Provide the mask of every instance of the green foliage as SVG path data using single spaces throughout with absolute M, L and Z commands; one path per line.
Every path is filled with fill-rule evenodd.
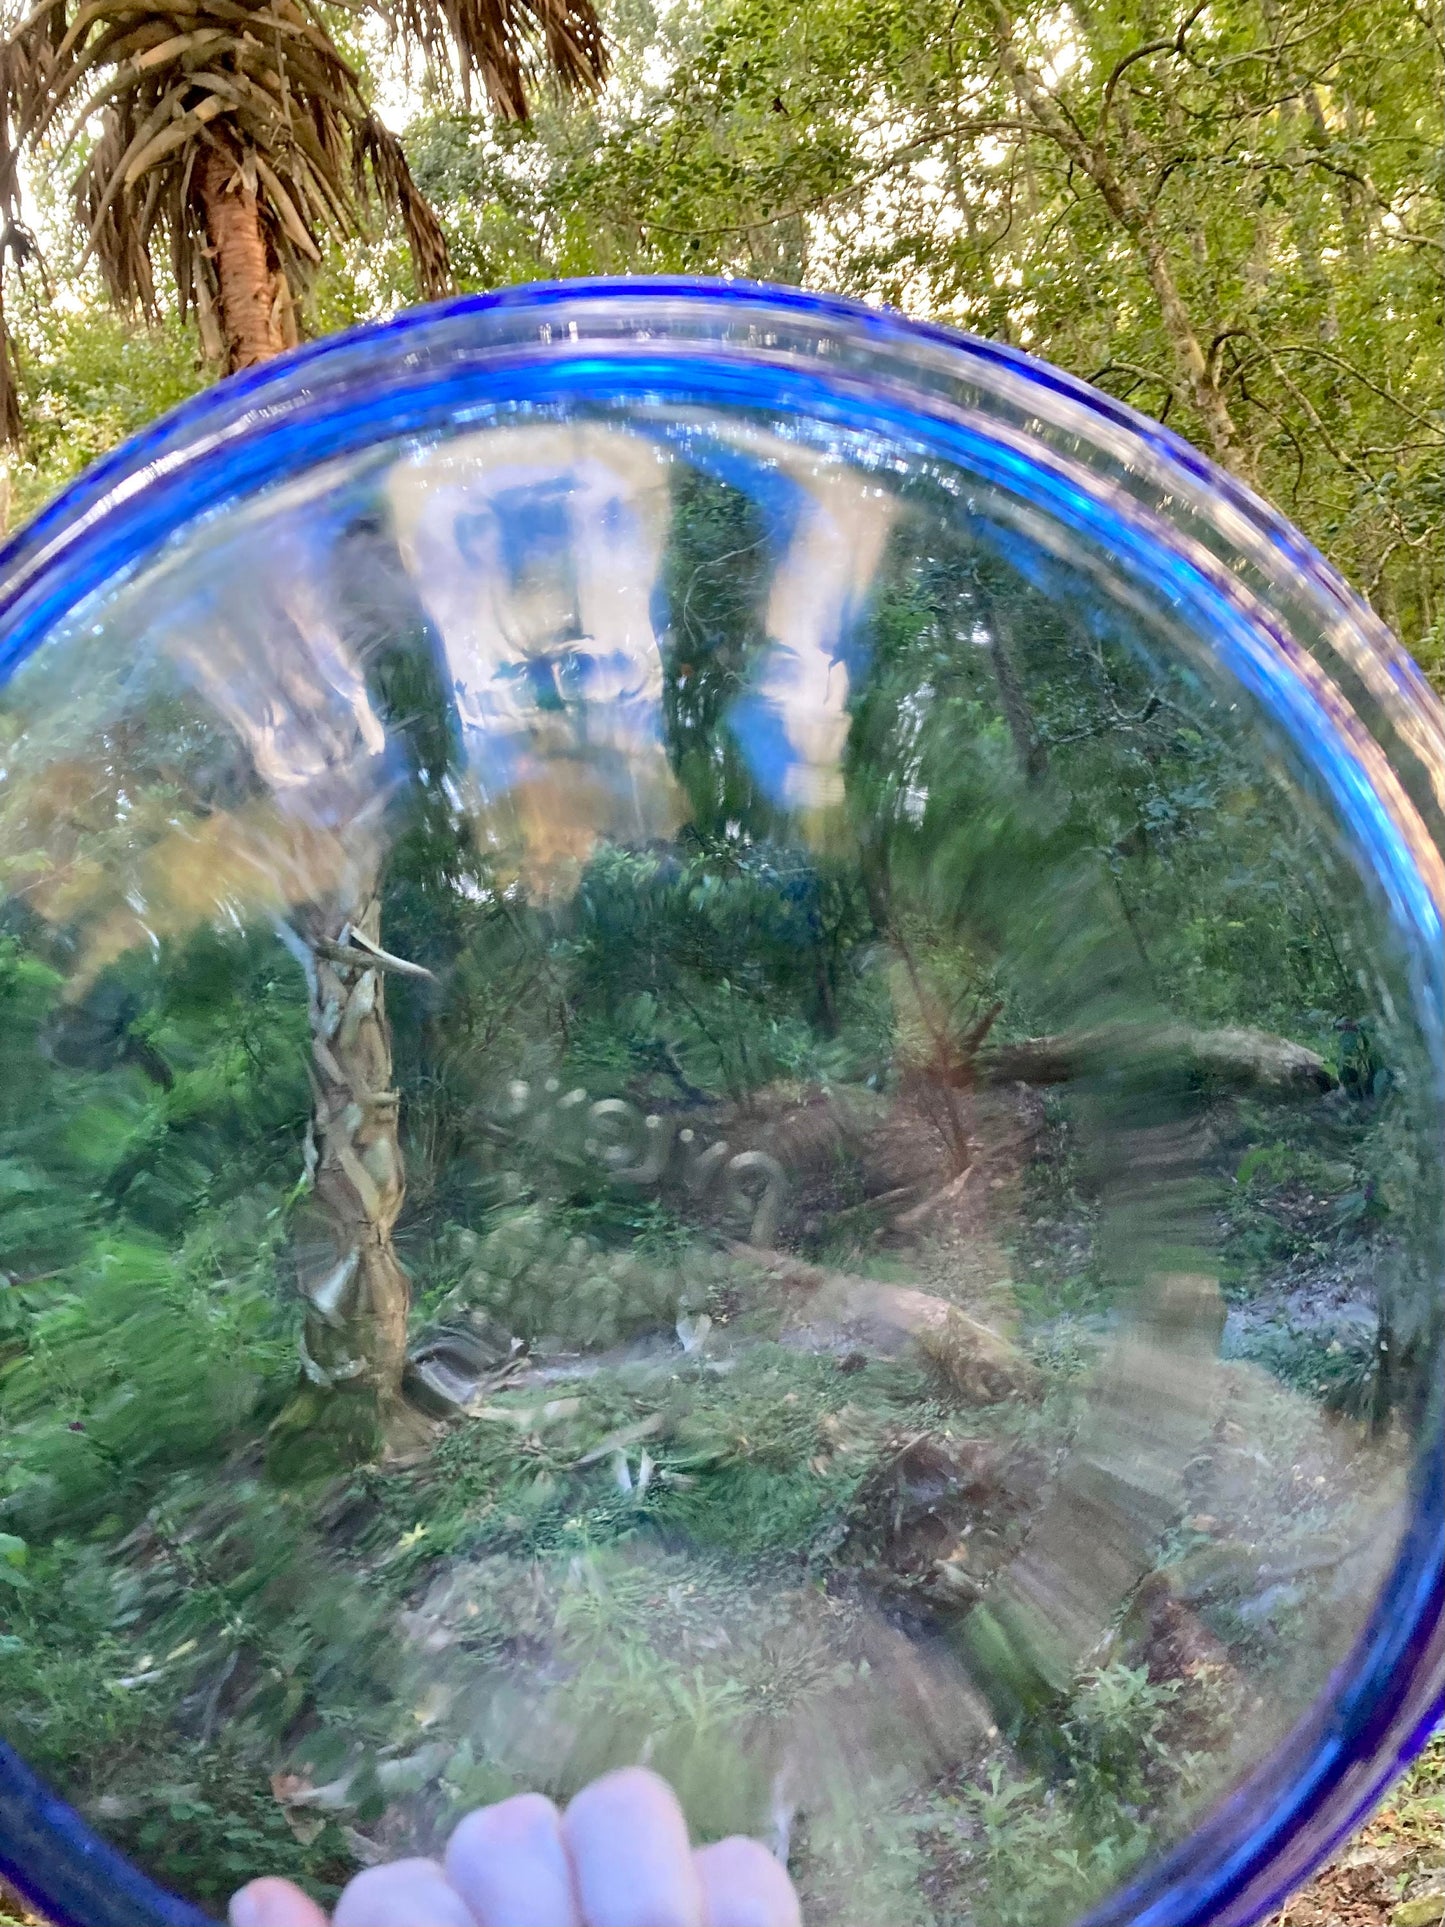
M 860 1064 L 854 1027 L 840 1037 L 840 1002 L 853 1017 L 861 990 L 849 969 L 847 954 L 868 924 L 868 912 L 850 878 L 834 875 L 807 852 L 738 835 L 681 858 L 612 850 L 599 853 L 581 884 L 570 939 L 573 980 L 583 1022 L 575 1048 L 578 1067 L 643 1072 L 658 1092 L 686 1096 L 699 1090 L 738 1098 L 780 1078 L 856 1080 L 873 1068 L 866 1039 Z
M 19 369 L 26 440 L 18 459 L 11 457 L 8 522 L 14 528 L 88 465 L 206 384 L 196 343 L 189 329 L 177 320 L 148 329 L 137 328 L 89 299 L 69 312 L 58 303 L 47 303 L 11 319 L 19 334 Z
M 1141 1845 L 1142 1816 L 1163 1798 L 1188 1788 L 1190 1763 L 1167 1733 L 1168 1722 L 1180 1690 L 1178 1682 L 1155 1685 L 1144 1672 L 1117 1663 L 1083 1679 L 1048 1744 L 1065 1749 L 1064 1783 L 1073 1798 L 1059 1799 L 1044 1779 L 1019 1777 L 997 1760 L 959 1795 L 958 1803 L 980 1838 L 985 1888 L 978 1918 L 989 1927 L 1027 1927 L 1077 1903 L 1079 1893 L 1105 1891 L 1136 1862 Z
M 1255 1332 L 1247 1332 L 1230 1348 L 1233 1356 L 1261 1365 L 1283 1383 L 1330 1409 L 1358 1419 L 1370 1415 L 1376 1397 L 1380 1360 L 1378 1340 L 1373 1332 L 1361 1331 L 1346 1340 L 1327 1331 L 1271 1327 Z
M 265 1352 L 256 1339 L 274 1327 L 275 1311 L 267 1269 L 242 1281 L 196 1274 L 158 1244 L 112 1238 L 87 1262 L 71 1269 L 64 1290 L 47 1290 L 32 1313 L 26 1354 L 6 1374 L 7 1431 L 3 1459 L 9 1514 L 28 1527 L 74 1529 L 141 1504 L 160 1470 L 215 1460 L 254 1406 Z M 285 1346 L 275 1344 L 271 1369 L 283 1366 Z
M 1117 1663 L 1089 1677 L 1075 1695 L 1061 1728 L 1068 1754 L 1079 1819 L 1086 1828 L 1118 1827 L 1121 1812 L 1144 1808 L 1156 1794 L 1160 1777 L 1180 1776 L 1183 1764 L 1164 1732 L 1167 1716 L 1181 1694 L 1181 1682 L 1154 1683 L 1145 1671 Z
M 276 1734 L 301 1726 L 318 1750 L 325 1732 L 362 1733 L 395 1672 L 374 1604 L 330 1571 L 302 1516 L 243 1478 L 222 1496 L 203 1478 L 171 1477 L 139 1529 L 125 1535 L 111 1519 L 86 1539 L 54 1538 L 34 1557 L 32 1585 L 9 1616 L 14 1631 L 5 1656 L 7 1715 L 27 1754 L 83 1800 L 94 1797 L 107 1830 L 152 1867 L 216 1905 L 263 1864 L 333 1891 L 349 1858 L 334 1826 L 321 1831 L 301 1850 L 267 1784 Z M 217 1732 L 221 1696 L 240 1679 L 248 1688 Z
M 10 1263 L 20 1267 L 5 1297 L 11 1356 L 0 1368 L 7 1423 L 0 1449 L 0 1504 L 29 1523 L 74 1530 L 106 1515 L 136 1517 L 166 1471 L 219 1458 L 252 1411 L 264 1384 L 288 1371 L 291 1345 L 277 1263 L 289 1237 L 283 1188 L 306 1111 L 298 1064 L 304 1017 L 295 967 L 270 944 L 236 944 L 205 934 L 174 953 L 103 981 L 81 1006 L 56 1006 L 59 977 L 8 939 L 0 958 L 4 1047 L 18 1058 L 0 1096 L 6 1116 Z
M 852 293 L 1022 344 L 1163 417 L 1265 488 L 1370 596 L 1434 668 L 1442 586 L 1440 179 L 1435 159 L 1439 48 L 1428 21 L 1404 2 L 1380 12 L 1239 0 L 1176 32 L 1175 16 L 1123 4 L 1062 20 L 1048 8 L 938 7 L 933 0 L 833 1 L 801 11 L 776 0 L 734 0 L 700 9 L 619 8 L 619 82 L 595 107 L 545 114 L 521 131 L 443 114 L 422 119 L 409 135 L 416 173 L 443 210 L 464 277 L 479 286 L 556 274 L 684 271 L 743 274 Z
M 648 1235 L 612 1250 L 555 1213 L 535 1206 L 499 1210 L 485 1235 L 456 1230 L 451 1243 L 462 1269 L 443 1307 L 482 1311 L 518 1337 L 581 1349 L 604 1348 L 640 1331 L 670 1331 L 678 1317 L 706 1309 L 723 1270 L 705 1251 L 683 1250 L 673 1254 Z
M 1434 117 L 1439 55 L 1428 21 L 1404 1 L 1369 11 L 1247 0 L 1211 10 L 1176 44 L 1173 19 L 1121 4 L 1068 22 L 1040 4 L 1005 15 L 922 0 L 832 0 L 801 13 L 777 0 L 727 0 L 659 13 L 644 0 L 621 0 L 611 10 L 616 79 L 596 104 L 541 100 L 524 126 L 429 105 L 406 134 L 413 174 L 441 211 L 462 286 L 489 287 L 551 275 L 684 271 L 762 276 L 881 300 L 1037 351 L 1179 427 L 1277 499 L 1434 668 L 1442 623 L 1440 190 Z M 179 328 L 136 334 L 97 312 L 89 284 L 21 316 L 29 453 L 13 477 L 17 505 L 28 509 L 85 461 L 200 384 L 194 351 Z M 396 238 L 331 255 L 311 301 L 314 333 L 370 318 L 414 297 L 411 269 Z M 738 592 L 758 553 L 742 541 Z

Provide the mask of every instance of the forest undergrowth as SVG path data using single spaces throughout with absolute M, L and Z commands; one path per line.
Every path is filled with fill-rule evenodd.
M 1095 1226 L 1070 1165 L 1068 1105 L 1001 1107 L 969 1187 L 902 1234 L 884 1210 L 820 1230 L 806 1255 L 698 1243 L 664 1213 L 499 1205 L 487 1232 L 448 1232 L 425 1265 L 417 1320 L 442 1358 L 465 1337 L 475 1388 L 411 1464 L 318 1476 L 278 1476 L 254 1414 L 276 1416 L 289 1373 L 283 1341 L 205 1246 L 166 1306 L 205 1339 L 201 1396 L 172 1403 L 175 1336 L 155 1347 L 130 1298 L 89 1352 L 77 1308 L 22 1285 L 47 1401 L 11 1441 L 30 1461 L 6 1512 L 8 1717 L 34 1763 L 60 1773 L 96 1821 L 168 1880 L 211 1901 L 263 1865 L 332 1893 L 357 1865 L 434 1840 L 465 1807 L 538 1783 L 563 1796 L 615 1758 L 644 1757 L 676 1783 L 700 1834 L 763 1830 L 788 1856 L 819 1920 L 950 1918 L 965 1892 L 979 1922 L 1018 1927 L 1120 1877 L 1215 1781 L 1222 1729 L 1261 1697 L 1225 1644 L 1251 1611 L 1284 1716 L 1299 1705 L 1286 1654 L 1301 1583 L 1283 1546 L 1272 1584 L 1260 1580 L 1254 1531 L 1286 1522 L 1302 1571 L 1322 1548 L 1310 1502 L 1352 1476 L 1329 1452 L 1329 1427 L 1358 1429 L 1372 1393 L 1371 1344 L 1319 1340 L 1304 1313 L 1326 1287 L 1342 1293 L 1381 1233 L 1352 1209 L 1350 1164 L 1324 1170 L 1287 1135 L 1218 1185 L 1218 1214 L 1233 1266 L 1217 1395 L 1185 1513 L 1141 1562 L 1132 1602 L 1065 1686 L 1016 1674 L 982 1642 L 966 1647 L 983 1695 L 956 1664 L 992 1578 L 1027 1539 L 1112 1326 L 1091 1297 Z M 1254 1439 L 1263 1401 L 1289 1465 L 1227 1474 L 1232 1404 Z M 133 1291 L 124 1253 L 100 1272 L 84 1321 L 102 1320 L 106 1277 Z M 163 1385 L 124 1384 L 114 1347 L 124 1341 Z

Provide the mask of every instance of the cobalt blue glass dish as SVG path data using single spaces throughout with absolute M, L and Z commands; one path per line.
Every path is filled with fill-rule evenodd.
M 219 1786 L 246 1786 L 303 1875 L 427 1847 L 469 1801 L 647 1759 L 676 1779 L 696 1829 L 762 1832 L 792 1860 L 807 1918 L 866 1924 L 964 1907 L 1094 1927 L 1235 1927 L 1263 1917 L 1369 1810 L 1442 1708 L 1445 1413 L 1441 1406 L 1442 711 L 1410 658 L 1295 529 L 1157 423 L 1018 351 L 849 303 L 752 284 L 654 279 L 561 283 L 448 302 L 365 328 L 216 386 L 93 467 L 0 556 L 5 968 L 36 1003 L 2 1137 L 5 1183 L 80 1215 L 76 1138 L 127 1122 L 83 1224 L 45 1239 L 16 1216 L 0 1396 L 0 1872 L 56 1923 L 204 1922 L 258 1862 L 204 1878 L 164 1838 L 171 1821 L 205 1854 Z M 104 1695 L 93 1753 L 53 1708 L 59 1669 L 93 1624 Z M 270 1026 L 209 1111 L 207 1012 L 256 1007 Z M 306 1455 L 364 1389 L 380 1470 Z M 244 1104 L 290 1091 L 263 1153 L 225 1149 Z

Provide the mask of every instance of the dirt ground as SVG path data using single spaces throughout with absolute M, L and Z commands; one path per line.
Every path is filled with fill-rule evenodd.
M 1445 1735 L 1440 1735 L 1396 1789 L 1390 1801 L 1309 1887 L 1295 1897 L 1268 1927 L 1434 1927 L 1445 1919 Z

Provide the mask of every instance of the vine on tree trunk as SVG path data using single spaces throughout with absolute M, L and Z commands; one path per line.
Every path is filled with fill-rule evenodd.
M 303 1287 L 308 1304 L 300 1351 L 305 1377 L 326 1402 L 347 1408 L 333 1416 L 343 1431 L 356 1431 L 359 1446 L 373 1438 L 393 1442 L 410 1428 L 402 1401 L 411 1282 L 394 1249 L 393 1230 L 405 1197 L 405 1170 L 399 1132 L 399 1095 L 392 1083 L 392 1038 L 385 1008 L 385 976 L 392 972 L 426 977 L 429 973 L 386 952 L 379 944 L 380 908 L 376 887 L 364 887 L 350 910 L 317 917 L 302 935 L 312 960 L 309 1007 L 314 1108 L 304 1158 L 328 1245 L 328 1262 Z

